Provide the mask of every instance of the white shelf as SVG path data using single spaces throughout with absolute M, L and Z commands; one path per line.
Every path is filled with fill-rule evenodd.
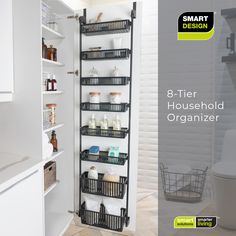
M 44 133 L 49 132 L 56 129 L 63 127 L 65 125 L 62 123 L 54 125 L 50 125 L 46 127 L 44 127 L 43 132 L 46 132 Z
M 59 180 L 58 180 L 53 184 L 44 192 L 44 196 L 45 196 L 50 192 L 59 184 Z
M 44 160 L 44 164 L 48 163 L 48 162 L 53 160 L 56 159 L 56 158 L 64 153 L 64 150 L 63 149 L 59 149 L 58 152 L 53 152 L 52 156 L 45 159 Z
M 54 29 L 51 29 L 48 27 L 42 24 L 42 35 L 44 39 L 45 37 L 45 40 L 58 39 L 62 39 L 65 37 L 60 33 L 59 32 L 52 30 Z
M 43 58 L 42 57 L 43 66 L 48 67 L 61 67 L 65 65 L 59 62 L 50 60 Z
M 45 219 L 46 225 L 46 236 L 62 236 L 65 232 L 73 219 L 73 214 L 67 213 L 59 213 L 50 212 L 46 213 L 46 221 Z
M 64 93 L 61 91 L 43 91 L 43 95 L 58 95 Z

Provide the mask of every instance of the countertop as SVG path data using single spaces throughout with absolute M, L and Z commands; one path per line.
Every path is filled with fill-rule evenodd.
M 1 153 L 0 151 L 0 194 L 2 192 L 16 183 L 27 176 L 38 170 L 43 166 L 43 162 L 26 156 L 21 156 L 16 154 L 8 153 Z

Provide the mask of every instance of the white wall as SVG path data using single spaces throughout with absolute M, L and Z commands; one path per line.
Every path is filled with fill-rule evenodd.
M 74 10 L 82 9 L 88 7 L 89 3 L 90 5 L 90 0 L 61 0 L 64 2 L 71 8 Z

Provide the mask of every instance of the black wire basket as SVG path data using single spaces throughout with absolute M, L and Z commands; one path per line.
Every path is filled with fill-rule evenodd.
M 126 209 L 122 208 L 121 209 L 120 216 L 113 215 L 105 213 L 105 208 L 103 204 L 101 204 L 100 211 L 101 212 L 89 211 L 91 210 L 86 210 L 85 203 L 85 201 L 81 206 L 79 216 L 80 214 L 82 224 L 84 224 L 102 228 L 111 230 L 116 231 L 122 232 L 125 224 L 128 225 L 129 221 L 129 217 L 127 215 Z
M 106 181 L 104 180 L 103 179 L 104 174 L 99 173 L 98 175 L 98 179 L 94 179 L 88 178 L 88 173 L 86 170 L 81 176 L 81 189 L 83 193 L 87 193 L 95 195 L 110 197 L 115 198 L 123 199 L 124 196 L 126 191 L 127 181 L 127 177 L 120 176 L 119 181 L 119 182 Z
M 170 172 L 166 166 L 162 163 L 160 163 L 160 170 L 165 199 L 167 200 L 174 201 L 188 202 L 191 203 L 199 202 L 202 200 L 202 196 L 205 184 L 208 167 L 204 169 L 193 169 L 188 173 L 180 173 Z

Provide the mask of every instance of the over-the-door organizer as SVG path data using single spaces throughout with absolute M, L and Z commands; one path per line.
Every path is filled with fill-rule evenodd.
M 129 214 L 128 210 L 129 202 L 129 184 L 130 162 L 130 148 L 131 134 L 130 130 L 131 124 L 131 99 L 132 85 L 133 29 L 133 23 L 136 16 L 136 3 L 133 3 L 133 8 L 131 12 L 131 19 L 86 24 L 86 9 L 84 9 L 83 14 L 79 19 L 80 21 L 80 105 L 80 165 L 80 190 L 79 197 L 80 209 L 78 214 L 81 218 L 82 223 L 116 231 L 123 231 L 124 225 L 128 227 L 129 221 Z M 126 103 L 115 104 L 109 103 L 91 103 L 82 101 L 82 96 L 83 86 L 112 86 L 129 86 L 128 102 Z M 94 77 L 83 77 L 83 64 L 87 60 L 104 60 L 104 64 L 108 60 L 127 60 L 127 63 L 130 63 L 129 76 L 122 76 L 100 77 L 98 75 Z M 82 126 L 82 120 L 83 112 L 87 111 L 102 112 L 127 112 L 128 118 L 128 127 L 123 127 L 119 130 L 115 130 L 111 127 L 102 130 L 100 126 L 89 128 L 89 126 Z M 99 152 L 91 158 L 88 150 L 82 150 L 82 140 L 88 136 L 95 136 L 99 137 L 123 139 L 127 137 L 128 153 L 119 153 L 119 156 L 111 157 L 108 152 L 104 151 Z M 130 34 L 130 48 L 122 48 L 118 49 L 82 51 L 83 39 L 82 34 L 88 36 L 100 35 L 115 34 L 128 33 Z M 104 180 L 104 173 L 98 173 L 98 179 L 93 179 L 88 177 L 88 172 L 82 172 L 82 167 L 83 161 L 96 162 L 114 165 L 120 165 L 125 167 L 125 163 L 127 162 L 127 176 L 120 176 L 118 182 Z M 120 209 L 120 215 L 116 215 L 106 214 L 105 207 L 102 203 L 99 211 L 93 211 L 86 209 L 86 204 L 82 200 L 82 193 L 120 199 L 123 199 L 126 195 L 126 207 Z

